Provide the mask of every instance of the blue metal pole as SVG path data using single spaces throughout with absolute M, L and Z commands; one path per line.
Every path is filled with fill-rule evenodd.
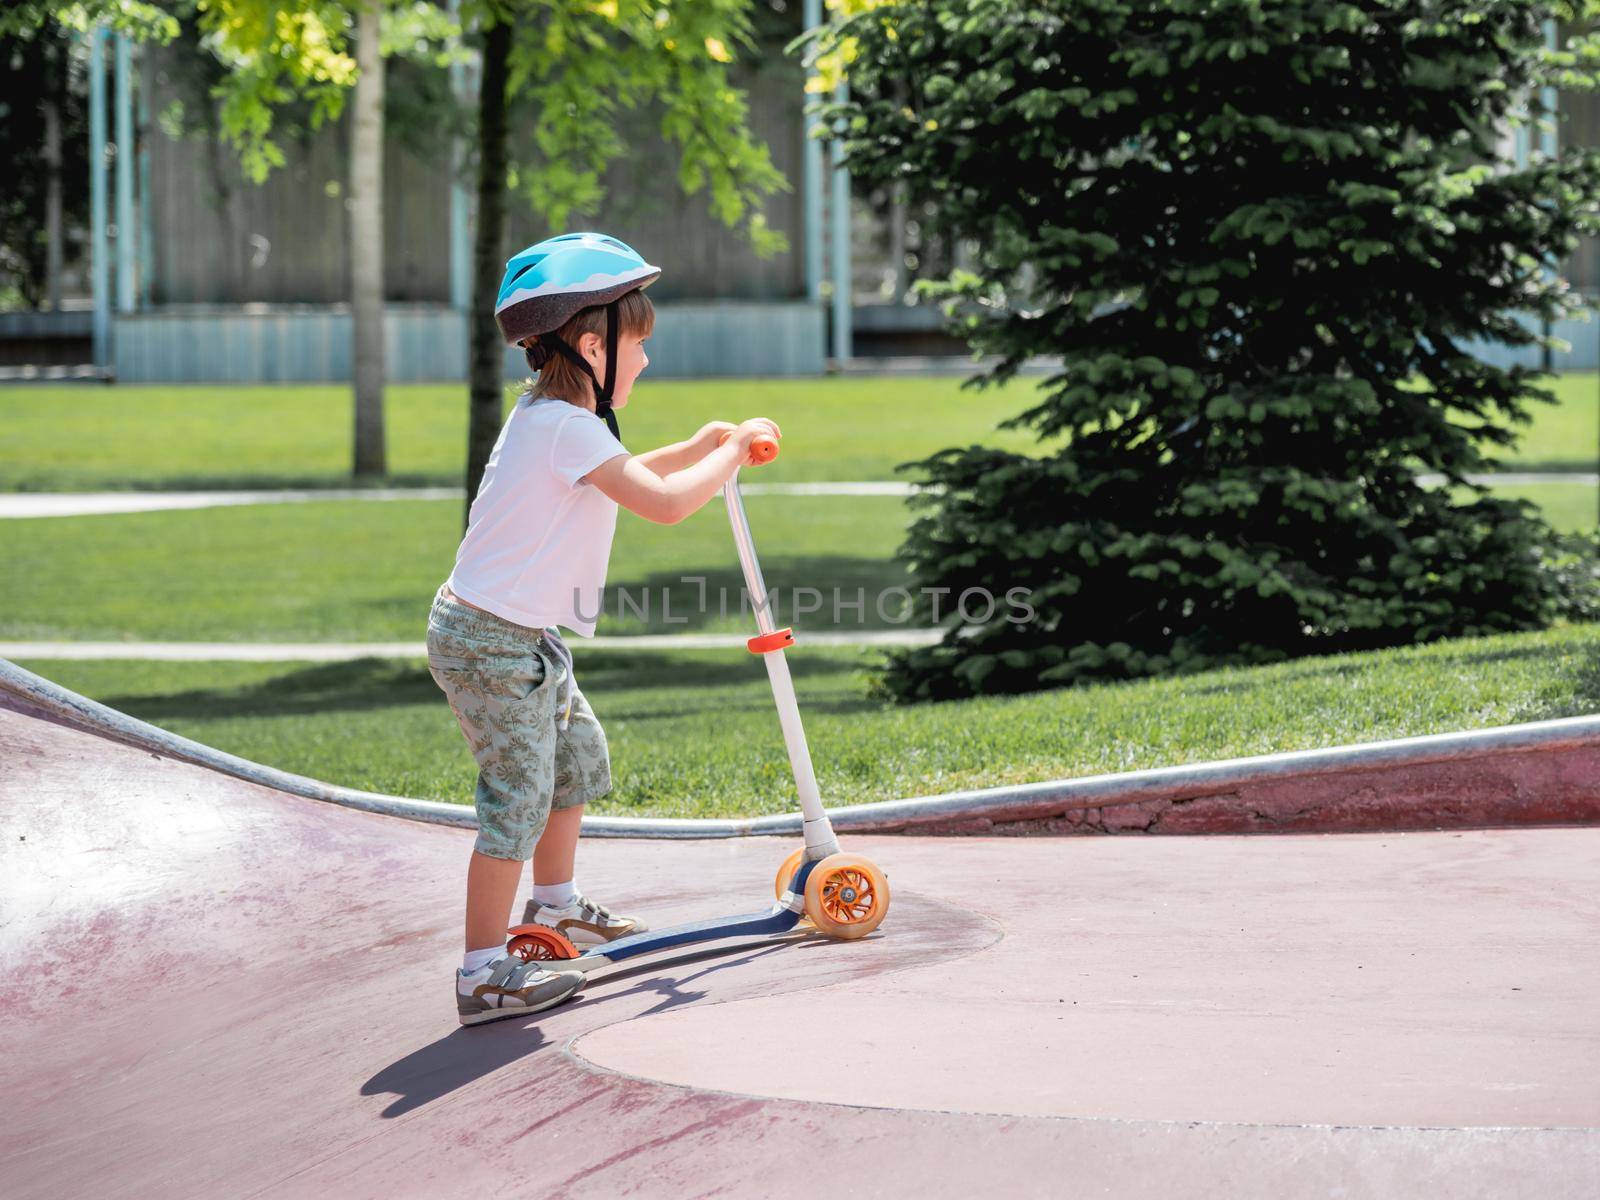
M 1558 110 L 1559 102 L 1557 88 L 1547 85 L 1541 91 L 1541 106 L 1550 124 L 1550 128 L 1541 130 L 1540 143 L 1542 152 L 1547 160 L 1554 160 L 1559 152 Z M 1559 29 L 1557 19 L 1548 19 L 1542 24 L 1546 49 L 1559 50 Z M 1597 348 L 1597 378 L 1600 378 L 1600 348 Z M 1597 472 L 1600 472 L 1600 447 L 1597 447 Z M 1548 320 L 1543 333 L 1548 337 L 1551 331 Z M 1552 278 L 1557 272 L 1553 264 L 1548 270 Z M 1548 359 L 1550 352 L 1547 348 L 1544 352 Z M 1596 517 L 1600 520 L 1600 510 Z
M 134 258 L 135 241 L 133 179 L 135 151 L 132 120 L 131 43 L 126 35 L 119 33 L 116 39 L 115 55 L 116 221 L 116 265 L 117 308 L 119 313 L 132 314 L 136 305 Z
M 93 303 L 92 340 L 94 366 L 103 372 L 110 366 L 110 321 L 106 235 L 107 213 L 107 184 L 105 166 L 106 127 L 105 94 L 105 30 L 97 26 L 89 32 L 90 137 L 89 158 L 91 202 L 90 227 L 91 259 L 91 287 Z
M 449 279 L 451 308 L 465 313 L 470 307 L 471 275 L 471 244 L 470 223 L 471 199 L 465 180 L 467 156 L 466 147 L 458 137 L 452 144 L 452 168 L 450 202 Z M 452 94 L 460 102 L 470 101 L 465 63 L 452 62 L 450 68 Z M 459 0 L 449 0 L 449 13 L 460 22 Z
M 1541 131 L 1541 150 L 1548 157 L 1553 159 L 1558 151 L 1558 133 L 1555 127 L 1558 108 L 1558 95 L 1556 87 L 1547 85 L 1542 89 L 1541 96 L 1542 106 L 1551 121 L 1551 128 Z M 1558 22 L 1554 19 L 1549 19 L 1544 22 L 1545 45 L 1547 49 L 1554 51 L 1558 49 Z
M 150 192 L 150 119 L 147 79 L 141 77 L 137 92 L 137 121 L 140 134 L 137 167 L 137 199 L 139 218 L 137 246 L 138 252 L 138 309 L 148 311 L 151 301 L 153 270 L 153 216 Z M 139 60 L 141 66 L 146 62 L 145 51 L 141 50 Z
M 1553 161 L 1557 153 L 1557 135 L 1554 126 L 1557 119 L 1557 91 L 1552 85 L 1541 89 L 1541 116 L 1550 123 L 1551 128 L 1540 130 L 1540 150 L 1546 161 Z M 1553 51 L 1558 48 L 1557 21 L 1549 19 L 1542 24 L 1546 48 Z M 1553 370 L 1553 351 L 1546 345 L 1542 350 L 1542 366 L 1547 373 Z M 1558 265 L 1552 260 L 1546 270 L 1547 278 L 1553 280 L 1558 276 Z M 1552 333 L 1551 322 L 1546 318 L 1543 324 L 1543 335 L 1548 339 Z
M 836 165 L 834 170 L 831 208 L 833 301 L 833 358 L 841 365 L 852 356 L 853 348 L 851 317 L 850 175 L 847 169 Z M 842 103 L 848 99 L 848 84 L 841 82 L 836 91 L 836 99 Z M 837 165 L 840 156 L 835 148 L 832 154 Z
M 813 134 L 819 124 L 815 114 L 807 113 L 804 117 L 803 175 L 804 243 L 804 266 L 807 298 L 813 303 L 820 304 L 822 299 L 823 255 L 823 147 Z M 805 0 L 804 23 L 807 32 L 822 25 L 822 0 Z M 811 99 L 809 92 L 802 99 Z

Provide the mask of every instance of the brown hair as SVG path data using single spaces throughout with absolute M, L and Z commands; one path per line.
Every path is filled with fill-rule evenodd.
M 554 351 L 535 377 L 526 378 L 520 399 L 533 400 L 549 396 L 580 405 L 593 396 L 594 387 L 587 374 L 561 353 Z M 636 288 L 622 295 L 618 303 L 618 340 L 629 337 L 650 337 L 656 320 L 653 305 L 642 289 Z M 594 332 L 603 342 L 606 334 L 606 314 L 604 306 L 593 306 L 581 310 L 554 334 L 578 351 L 581 335 Z

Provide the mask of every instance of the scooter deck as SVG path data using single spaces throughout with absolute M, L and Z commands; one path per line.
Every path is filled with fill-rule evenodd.
M 576 958 L 550 961 L 540 964 L 551 970 L 587 972 L 640 955 L 655 953 L 679 946 L 729 938 L 775 934 L 789 931 L 798 925 L 802 914 L 775 903 L 771 908 L 761 912 L 740 916 L 716 918 L 649 931 L 588 948 Z
M 645 932 L 588 948 L 576 958 L 550 961 L 548 966 L 551 970 L 589 972 L 636 956 L 658 952 L 683 945 L 740 937 L 770 935 L 788 932 L 799 924 L 803 913 L 789 907 L 785 900 L 804 894 L 807 879 L 816 865 L 816 861 L 803 861 L 790 881 L 787 895 L 762 912 L 738 916 L 713 918 Z

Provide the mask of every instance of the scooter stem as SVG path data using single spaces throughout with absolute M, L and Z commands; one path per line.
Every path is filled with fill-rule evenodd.
M 781 645 L 758 650 L 752 645 L 752 651 L 762 654 L 768 672 L 800 803 L 807 860 L 817 860 L 840 851 L 839 844 L 822 804 L 787 662 Z M 734 538 L 760 635 L 776 634 L 768 593 L 758 562 L 738 486 L 738 469 L 725 484 L 723 490 Z

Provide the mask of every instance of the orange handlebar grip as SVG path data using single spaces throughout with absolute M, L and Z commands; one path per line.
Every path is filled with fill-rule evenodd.
M 779 450 L 777 440 L 766 436 L 760 436 L 753 440 L 750 447 L 751 455 L 757 464 L 763 465 L 772 461 L 778 456 Z M 719 440 L 719 446 L 726 442 L 731 435 L 731 432 L 724 432 Z

